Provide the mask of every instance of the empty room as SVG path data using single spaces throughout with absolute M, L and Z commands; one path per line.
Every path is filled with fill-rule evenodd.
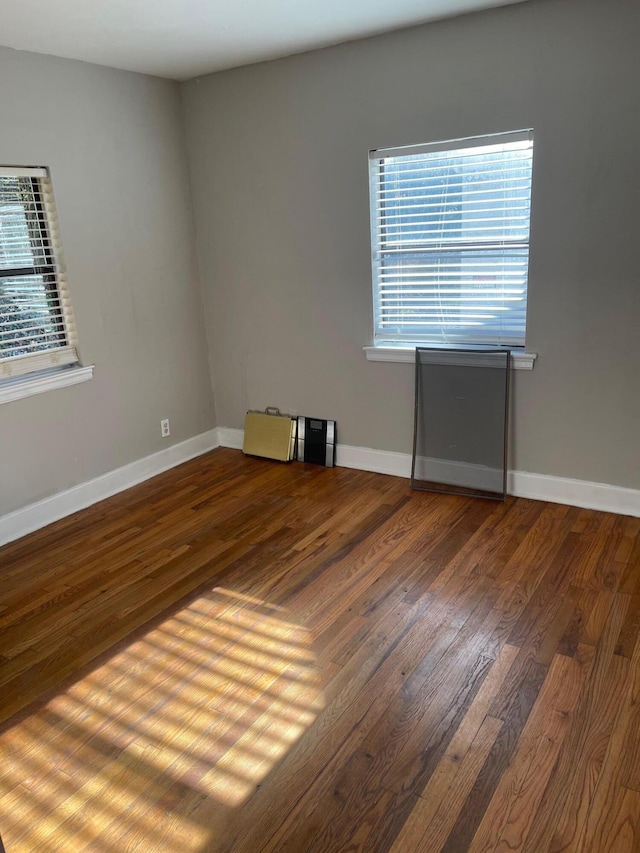
M 0 640 L 0 852 L 12 853 L 640 853 L 640 1 L 626 0 L 356 0 L 312 5 L 288 0 L 84 0 L 3 0 L 0 31 Z

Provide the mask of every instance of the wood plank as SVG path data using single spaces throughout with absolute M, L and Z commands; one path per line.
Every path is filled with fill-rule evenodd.
M 396 853 L 409 849 L 424 851 L 436 851 L 441 850 L 487 757 L 503 725 L 502 721 L 486 716 L 473 740 L 464 755 L 460 760 L 455 773 L 439 800 L 439 806 L 430 821 L 424 821 L 424 829 L 420 838 L 415 841 L 409 835 L 403 839 L 404 827 L 392 849 Z M 424 798 L 419 798 L 420 807 L 410 814 L 410 818 L 425 805 Z
M 488 756 L 442 849 L 446 853 L 456 853 L 461 850 L 467 850 L 502 778 L 503 774 L 507 771 L 511 757 L 518 744 L 521 734 L 547 674 L 547 668 L 530 661 L 527 668 L 520 672 L 521 681 L 516 685 L 511 681 L 508 699 L 501 702 L 503 726 Z
M 623 596 L 618 596 L 614 602 L 596 649 L 593 667 L 570 731 L 563 746 L 553 778 L 545 793 L 526 845 L 528 853 L 540 850 L 564 850 L 577 843 L 583 831 L 616 717 L 627 690 L 629 671 L 629 663 L 613 654 L 617 635 L 625 614 L 626 604 Z
M 608 671 L 601 674 L 601 690 L 585 692 L 585 701 L 577 713 L 575 722 L 565 740 L 553 777 L 544 794 L 524 849 L 529 853 L 537 851 L 557 851 L 570 849 L 582 834 L 604 758 L 605 749 L 611 734 L 628 675 L 628 663 L 617 657 L 610 665 Z
M 634 764 L 638 756 L 637 744 L 640 733 L 640 669 L 632 665 L 640 663 L 640 651 L 633 657 L 627 695 L 621 705 L 609 741 L 602 768 L 582 834 L 577 842 L 570 849 L 580 853 L 595 853 L 600 850 L 631 851 L 637 850 L 640 843 L 640 815 L 637 810 L 639 804 L 637 791 L 623 787 L 635 770 Z M 633 752 L 628 752 L 630 744 Z
M 412 845 L 424 845 L 422 838 L 443 802 L 447 811 L 448 792 L 467 754 L 479 733 L 485 719 L 494 719 L 487 716 L 489 708 L 496 692 L 504 680 L 519 651 L 516 647 L 505 646 L 493 665 L 450 742 L 442 759 L 437 765 L 420 795 L 420 800 L 416 803 L 393 846 L 393 852 L 410 849 Z M 497 728 L 490 726 L 478 743 L 472 767 L 476 766 L 476 762 L 486 746 L 488 754 L 502 725 L 502 721 L 497 721 Z M 456 787 L 457 797 L 464 789 L 466 798 L 477 775 L 467 768 L 462 787 Z M 459 810 L 448 818 L 447 826 L 450 831 L 458 815 Z M 478 773 L 487 756 L 484 757 L 477 768 Z M 439 823 L 443 822 L 445 816 L 441 816 Z
M 512 761 L 504 773 L 470 845 L 469 853 L 477 853 L 520 849 L 527 834 L 550 775 L 584 683 L 591 661 L 582 661 L 557 655 L 553 661 L 539 697 L 524 728 Z

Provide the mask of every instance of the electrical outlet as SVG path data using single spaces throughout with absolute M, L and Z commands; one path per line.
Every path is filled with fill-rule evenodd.
M 169 418 L 161 420 L 161 433 L 162 437 L 166 437 L 170 436 L 170 429 Z

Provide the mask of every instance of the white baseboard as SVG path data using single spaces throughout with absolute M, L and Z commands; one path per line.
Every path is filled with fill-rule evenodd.
M 7 543 L 148 479 L 164 471 L 220 446 L 238 449 L 242 448 L 243 430 L 219 427 L 175 445 L 21 509 L 0 517 L 0 545 Z M 510 471 L 508 475 L 508 491 L 511 495 L 640 517 L 640 491 L 611 485 L 519 471 Z M 338 444 L 335 462 L 338 466 L 409 478 L 411 470 L 411 454 Z
M 244 430 L 239 429 L 219 427 L 217 430 L 218 435 L 219 445 L 225 447 L 235 449 L 242 449 L 244 434 Z
M 640 490 L 599 483 L 520 471 L 511 471 L 508 476 L 508 493 L 516 496 L 581 507 L 636 517 L 640 517 Z
M 144 481 L 164 471 L 220 446 L 221 442 L 218 429 L 213 429 L 107 473 L 23 508 L 0 517 L 0 545 L 5 544 Z
M 398 476 L 407 478 L 411 476 L 411 455 L 399 452 L 384 451 L 355 446 L 343 445 L 338 445 L 336 452 L 336 462 L 338 466 Z

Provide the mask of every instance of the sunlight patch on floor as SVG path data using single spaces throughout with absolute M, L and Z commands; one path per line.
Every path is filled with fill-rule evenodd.
M 225 813 L 245 802 L 268 773 L 313 722 L 323 706 L 321 680 L 307 631 L 288 619 L 284 609 L 219 586 L 189 604 L 0 737 L 0 832 L 10 853 L 32 853 L 37 850 L 106 853 L 118 849 L 161 850 L 165 853 L 196 853 Z

